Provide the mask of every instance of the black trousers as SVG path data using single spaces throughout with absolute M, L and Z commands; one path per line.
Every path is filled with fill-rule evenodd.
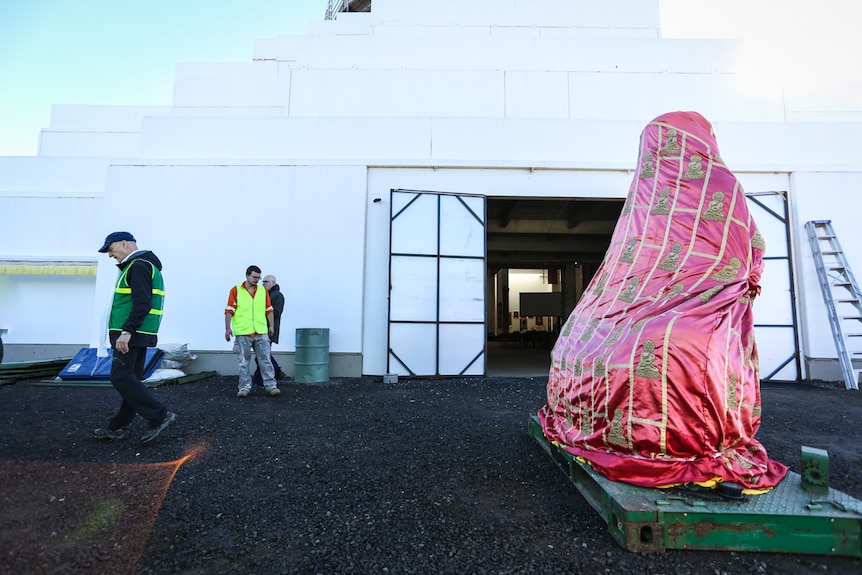
M 145 364 L 147 348 L 137 347 L 130 347 L 128 353 L 123 354 L 114 349 L 110 375 L 110 381 L 121 397 L 122 401 L 119 411 L 110 421 L 108 426 L 111 430 L 130 426 L 136 413 L 140 415 L 148 422 L 149 427 L 155 427 L 161 424 L 165 417 L 167 409 L 142 382 Z
M 257 367 L 252 377 L 252 385 L 263 386 L 263 378 L 260 371 L 260 367 L 255 356 L 255 360 Z M 271 353 L 270 357 L 272 365 L 273 365 L 275 378 L 277 379 L 282 376 L 282 371 L 274 356 Z

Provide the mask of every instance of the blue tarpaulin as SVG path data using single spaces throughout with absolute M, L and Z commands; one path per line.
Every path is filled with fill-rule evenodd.
M 113 349 L 107 350 L 107 357 L 98 357 L 96 348 L 83 348 L 76 355 L 60 372 L 59 377 L 63 380 L 109 380 Z M 150 376 L 160 363 L 164 354 L 162 350 L 155 348 L 147 348 L 144 372 L 144 379 Z

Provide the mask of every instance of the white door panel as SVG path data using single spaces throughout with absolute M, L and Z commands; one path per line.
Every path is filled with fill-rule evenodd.
M 416 255 L 438 255 L 438 208 L 436 198 L 432 195 L 417 193 L 402 193 L 397 199 L 393 194 L 392 205 L 393 216 L 391 220 L 392 232 L 391 237 L 391 253 L 404 253 Z
M 440 212 L 441 220 L 446 222 L 446 233 L 441 235 L 440 242 L 440 251 L 441 255 L 485 257 L 485 237 L 484 220 L 485 198 L 454 196 L 441 196 L 440 201 Z
M 464 321 L 484 323 L 485 315 L 485 265 L 484 260 L 449 258 L 440 261 L 440 276 L 439 286 L 441 303 L 439 317 L 440 321 L 455 322 Z
M 401 375 L 418 374 L 431 374 L 436 373 L 437 357 L 437 351 L 435 343 L 437 336 L 436 324 L 429 323 L 421 324 L 414 323 L 408 324 L 391 323 L 389 334 L 389 363 L 388 372 Z
M 441 324 L 440 329 L 440 371 L 444 374 L 484 375 L 484 341 L 485 335 L 483 326 L 475 324 Z
M 753 305 L 756 338 L 760 365 L 760 378 L 765 381 L 801 381 L 801 367 L 791 253 L 789 244 L 787 195 L 783 192 L 759 192 L 746 194 L 748 207 L 766 244 L 764 259 L 764 271 L 760 281 L 762 292 Z
M 395 282 L 390 282 L 390 321 L 416 321 L 435 322 L 438 314 L 438 289 L 437 285 L 438 263 L 437 258 L 402 256 L 393 256 L 390 261 L 390 276 L 399 280 Z
M 393 189 L 391 201 L 389 322 L 387 371 L 401 375 L 432 376 L 482 375 L 485 371 L 486 312 L 485 197 Z

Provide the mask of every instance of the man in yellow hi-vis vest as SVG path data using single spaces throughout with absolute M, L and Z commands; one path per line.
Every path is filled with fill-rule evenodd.
M 273 396 L 281 395 L 275 379 L 271 356 L 270 339 L 274 328 L 273 307 L 267 290 L 257 287 L 262 275 L 259 266 L 252 265 L 247 268 L 245 281 L 231 288 L 225 310 L 225 340 L 229 341 L 235 336 L 234 351 L 238 354 L 239 370 L 239 381 L 237 397 L 247 397 L 251 391 L 252 381 L 250 370 L 251 353 L 253 349 L 263 377 L 263 383 L 268 395 Z
M 109 234 L 99 252 L 106 253 L 117 261 L 120 272 L 115 286 L 112 305 L 108 323 L 108 335 L 113 349 L 110 376 L 110 381 L 122 398 L 121 407 L 105 428 L 95 429 L 93 434 L 96 438 L 113 440 L 126 439 L 129 435 L 129 426 L 137 413 L 149 422 L 149 429 L 141 438 L 141 442 L 147 443 L 153 440 L 176 418 L 175 414 L 167 409 L 142 382 L 144 372 L 147 348 L 157 346 L 157 334 L 161 321 L 165 294 L 160 261 L 153 252 L 138 249 L 135 238 L 129 232 L 122 231 Z

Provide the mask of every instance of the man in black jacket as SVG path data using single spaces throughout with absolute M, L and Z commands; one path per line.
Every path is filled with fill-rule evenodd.
M 267 289 L 274 312 L 273 323 L 273 333 L 270 339 L 271 344 L 278 343 L 279 338 L 281 317 L 284 309 L 284 297 L 274 275 L 266 275 L 262 281 L 264 288 Z M 284 373 L 271 353 L 270 358 L 273 366 L 276 379 L 280 379 L 284 377 Z M 253 385 L 263 386 L 263 380 L 258 363 L 258 367 L 254 374 L 252 379 Z
M 99 252 L 106 253 L 117 261 L 120 272 L 116 283 L 108 325 L 109 340 L 113 349 L 110 377 L 110 381 L 122 398 L 120 409 L 104 428 L 94 429 L 93 436 L 111 441 L 129 438 L 129 426 L 137 413 L 148 421 L 149 429 L 139 440 L 144 443 L 152 441 L 176 418 L 175 414 L 167 409 L 142 382 L 144 372 L 147 348 L 157 346 L 157 334 L 161 320 L 165 293 L 160 260 L 153 252 L 138 249 L 135 238 L 129 232 L 115 232 L 108 235 Z

